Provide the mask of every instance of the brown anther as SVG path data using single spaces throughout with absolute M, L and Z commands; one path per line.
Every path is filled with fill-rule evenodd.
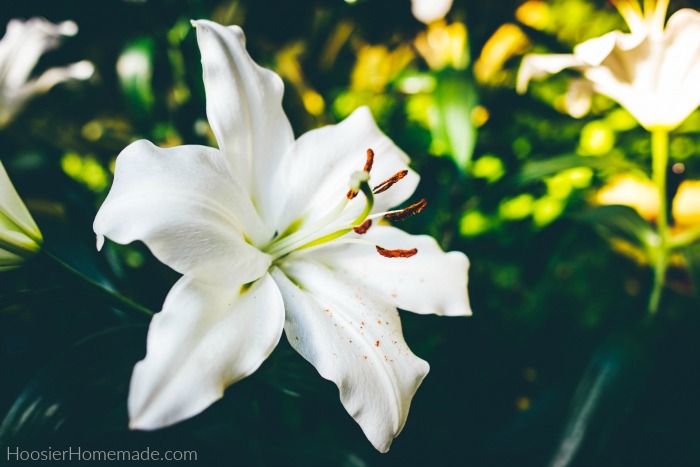
M 350 200 L 351 200 L 355 198 L 358 195 L 359 191 L 355 191 L 351 189 L 347 192 L 346 197 Z
M 374 157 L 374 152 L 371 148 L 367 148 L 367 159 L 363 171 L 370 173 L 373 165 Z
M 413 215 L 420 213 L 424 209 L 428 202 L 424 199 L 421 199 L 420 201 L 402 210 L 395 212 L 391 213 L 387 213 L 385 216 L 387 219 L 397 221 L 405 219 Z
M 372 224 L 372 220 L 368 219 L 360 225 L 354 228 L 353 227 L 354 232 L 360 235 L 364 234 L 368 231 Z
M 378 185 L 374 187 L 373 192 L 374 194 L 378 194 L 383 192 L 387 190 L 396 183 L 402 179 L 408 174 L 408 170 L 402 170 L 383 182 Z
M 408 258 L 413 256 L 417 254 L 418 250 L 415 248 L 408 250 L 396 249 L 392 250 L 383 248 L 379 246 L 375 246 L 377 251 L 381 256 L 388 258 Z

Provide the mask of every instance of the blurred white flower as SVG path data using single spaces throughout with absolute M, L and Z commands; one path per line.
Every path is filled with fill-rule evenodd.
M 284 329 L 291 346 L 316 367 L 321 375 L 339 385 L 341 401 L 377 449 L 385 453 L 405 423 L 411 399 L 430 367 L 413 354 L 403 339 L 397 307 L 414 312 L 457 316 L 471 314 L 467 296 L 467 256 L 458 252 L 444 253 L 430 236 L 413 236 L 389 225 L 372 225 L 372 219 L 397 219 L 421 211 L 425 201 L 389 214 L 386 210 L 407 200 L 415 190 L 419 176 L 408 168 L 408 157 L 377 128 L 369 111 L 362 107 L 341 123 L 309 132 L 296 140 L 282 106 L 283 82 L 276 74 L 255 64 L 247 53 L 242 29 L 196 20 L 207 99 L 207 115 L 220 149 L 186 145 L 163 150 L 143 140 L 132 144 L 117 157 L 114 183 L 93 224 L 100 248 L 105 236 L 121 244 L 142 240 L 158 259 L 183 274 L 150 325 L 147 357 L 134 368 L 129 398 L 131 428 L 156 429 L 196 415 L 222 396 L 225 388 L 255 371 L 276 346 Z
M 13 19 L 8 23 L 5 35 L 0 41 L 0 127 L 7 125 L 28 100 L 35 95 L 44 93 L 57 84 L 70 79 L 88 79 L 94 72 L 93 64 L 85 60 L 63 67 L 50 68 L 37 77 L 30 79 L 30 75 L 42 55 L 47 51 L 58 47 L 62 37 L 74 36 L 78 30 L 77 25 L 71 21 L 54 24 L 42 18 L 32 18 L 26 21 Z
M 1 161 L 0 162 L 0 272 L 18 267 L 38 252 L 43 241 L 41 233 L 29 212 L 16 191 L 9 178 Z
M 700 12 L 690 9 L 683 9 L 673 14 L 664 28 L 668 0 L 646 1 L 644 12 L 636 0 L 615 0 L 615 4 L 630 28 L 630 33 L 615 31 L 582 43 L 574 48 L 573 54 L 529 55 L 524 58 L 519 71 L 517 86 L 519 92 L 524 93 L 531 78 L 538 78 L 570 68 L 580 71 L 586 80 L 573 80 L 567 99 L 568 110 L 575 118 L 588 112 L 593 91 L 615 99 L 624 107 L 647 129 L 672 130 L 685 120 L 700 104 Z
M 412 12 L 415 18 L 424 23 L 427 24 L 443 19 L 449 11 L 453 3 L 453 0 L 411 0 L 412 6 Z

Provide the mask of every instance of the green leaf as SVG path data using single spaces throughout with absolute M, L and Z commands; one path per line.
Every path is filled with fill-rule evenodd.
M 605 237 L 618 237 L 631 242 L 635 245 L 641 247 L 648 255 L 652 255 L 659 244 L 659 240 L 658 235 L 647 221 L 641 218 L 635 210 L 627 206 L 615 205 L 608 206 L 597 206 L 579 218 L 582 220 L 588 222 L 594 225 L 599 232 Z
M 598 457 L 619 428 L 647 382 L 652 365 L 650 354 L 652 342 L 644 329 L 640 328 L 629 333 L 613 337 L 599 347 L 593 356 L 577 385 L 571 403 L 570 410 L 564 421 L 561 437 L 549 465 L 559 466 L 596 464 Z
M 696 244 L 689 245 L 682 249 L 682 253 L 686 259 L 689 273 L 696 295 L 700 300 L 700 244 L 696 243 Z
M 134 365 L 144 354 L 146 325 L 130 325 L 110 329 L 88 337 L 49 362 L 45 368 L 38 373 L 17 398 L 0 426 L 0 444 L 8 446 L 32 446 L 47 447 L 49 442 L 70 442 L 92 434 L 92 430 L 116 429 L 127 426 L 126 404 L 129 380 Z
M 460 169 L 465 172 L 468 168 L 475 148 L 477 132 L 472 120 L 472 113 L 478 102 L 478 93 L 473 78 L 466 71 L 446 70 L 439 75 L 434 93 L 437 110 L 437 119 L 432 129 L 434 137 L 446 143 L 450 155 Z
M 127 45 L 120 55 L 117 62 L 117 72 L 122 90 L 136 116 L 149 116 L 155 101 L 152 84 L 154 53 L 155 45 L 153 40 L 149 38 L 140 38 Z
M 588 157 L 572 154 L 568 154 L 539 160 L 532 160 L 525 163 L 519 173 L 515 177 L 513 182 L 517 185 L 525 185 L 542 181 L 543 178 L 554 175 L 565 170 L 577 167 L 589 167 L 594 169 L 615 168 L 627 170 L 641 170 L 639 166 L 621 157 L 616 157 L 612 156 L 603 158 Z

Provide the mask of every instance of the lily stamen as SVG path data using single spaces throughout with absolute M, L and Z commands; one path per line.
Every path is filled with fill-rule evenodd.
M 369 229 L 372 225 L 372 221 L 371 219 L 367 219 L 359 226 L 353 228 L 353 231 L 358 234 L 361 235 L 365 234 Z
M 378 194 L 382 193 L 386 191 L 390 188 L 396 183 L 402 179 L 408 174 L 408 170 L 402 170 L 383 182 L 378 185 L 374 187 L 373 192 L 374 194 Z
M 399 221 L 421 212 L 427 204 L 427 200 L 423 199 L 403 209 L 375 214 L 371 214 L 374 204 L 374 195 L 386 191 L 408 174 L 409 170 L 403 170 L 398 172 L 372 189 L 368 183 L 374 160 L 374 151 L 368 147 L 364 169 L 353 173 L 350 182 L 350 188 L 337 207 L 312 225 L 272 242 L 265 251 L 273 257 L 273 262 L 301 250 L 307 251 L 321 247 L 343 243 L 341 238 L 352 232 L 361 235 L 366 234 L 372 225 L 373 219 L 384 216 L 390 220 Z M 335 223 L 344 213 L 349 201 L 353 200 L 361 191 L 365 196 L 365 206 L 357 217 L 350 222 L 339 225 Z M 416 248 L 406 250 L 398 249 L 387 249 L 370 242 L 381 255 L 388 258 L 408 258 L 418 253 Z
M 371 148 L 367 148 L 367 158 L 366 163 L 364 167 L 364 172 L 370 173 L 373 166 L 374 158 L 374 152 Z
M 417 248 L 407 249 L 409 250 L 401 249 L 386 249 L 376 245 L 375 247 L 378 253 L 382 256 L 388 258 L 408 258 L 416 255 L 418 251 Z
M 424 209 L 427 204 L 425 197 L 418 202 L 402 210 L 388 213 L 384 216 L 388 219 L 398 221 L 402 220 L 419 213 Z

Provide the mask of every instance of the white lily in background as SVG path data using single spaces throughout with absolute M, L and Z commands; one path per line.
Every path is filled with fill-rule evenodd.
M 411 4 L 412 12 L 415 18 L 424 23 L 427 24 L 443 19 L 447 14 L 451 8 L 454 0 L 411 0 Z
M 196 415 L 222 396 L 225 388 L 255 371 L 277 345 L 283 330 L 292 347 L 339 387 L 342 403 L 376 448 L 384 453 L 404 426 L 412 397 L 428 371 L 428 364 L 414 355 L 404 341 L 397 309 L 454 316 L 471 314 L 467 294 L 467 256 L 458 252 L 444 253 L 430 236 L 412 236 L 390 225 L 376 225 L 380 218 L 398 219 L 421 211 L 424 201 L 387 215 L 387 210 L 406 201 L 415 190 L 419 176 L 408 168 L 409 158 L 378 129 L 366 107 L 359 109 L 339 124 L 311 131 L 296 140 L 282 106 L 283 83 L 276 74 L 255 64 L 247 53 L 241 29 L 201 20 L 194 22 L 203 64 L 208 117 L 220 149 L 192 145 L 161 149 L 146 141 L 135 142 L 118 155 L 113 186 L 94 222 L 100 248 L 105 237 L 122 244 L 141 239 L 158 259 L 182 274 L 150 326 L 146 358 L 134 368 L 129 397 L 130 427 L 137 429 L 156 429 Z
M 46 92 L 59 83 L 72 79 L 89 79 L 95 70 L 90 61 L 82 61 L 63 67 L 50 68 L 37 77 L 30 79 L 30 75 L 42 55 L 47 51 L 58 47 L 62 37 L 74 36 L 78 30 L 77 25 L 71 21 L 54 24 L 42 18 L 32 18 L 26 21 L 14 19 L 8 23 L 5 35 L 0 42 L 0 127 L 6 126 L 31 97 Z
M 1 161 L 0 162 L 0 272 L 16 268 L 23 264 L 27 260 L 39 252 L 43 240 L 42 235 L 35 222 L 13 186 Z
M 524 58 L 518 75 L 517 86 L 519 92 L 525 92 L 529 81 L 570 68 L 580 71 L 586 80 L 574 80 L 567 96 L 567 105 L 571 114 L 576 117 L 584 115 L 589 110 L 592 93 L 597 92 L 615 100 L 624 107 L 648 130 L 672 130 L 682 123 L 700 104 L 700 12 L 690 9 L 683 9 L 673 14 L 664 28 L 668 0 L 646 0 L 644 11 L 636 0 L 612 0 L 629 26 L 630 33 L 615 31 L 582 43 L 574 48 L 573 54 L 529 55 Z

